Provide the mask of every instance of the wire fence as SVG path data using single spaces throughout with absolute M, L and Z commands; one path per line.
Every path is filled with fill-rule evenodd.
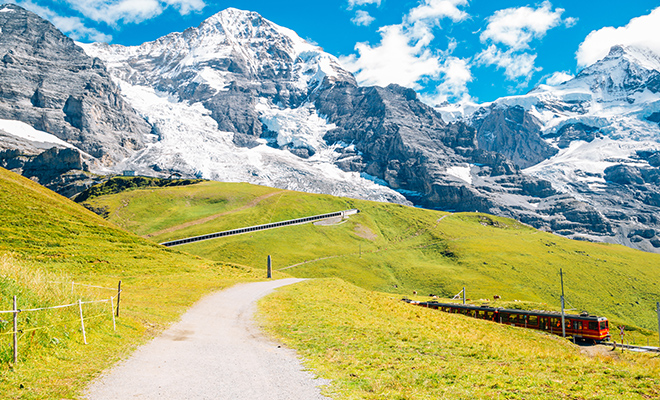
M 79 322 L 83 341 L 86 346 L 88 344 L 86 334 L 85 325 L 85 321 L 95 319 L 107 315 L 108 311 L 101 312 L 92 316 L 85 316 L 83 311 L 83 305 L 88 305 L 104 303 L 109 303 L 109 310 L 112 320 L 113 331 L 116 331 L 116 319 L 119 315 L 120 296 L 122 291 L 120 280 L 117 288 L 110 288 L 94 285 L 85 284 L 71 281 L 72 289 L 76 285 L 99 289 L 112 290 L 117 294 L 105 299 L 83 301 L 80 297 L 77 302 L 52 306 L 35 308 L 18 308 L 18 297 L 13 295 L 13 309 L 9 310 L 0 310 L 0 314 L 13 314 L 12 323 L 12 328 L 6 332 L 0 333 L 0 336 L 12 335 L 12 341 L 13 363 L 16 364 L 18 360 L 18 345 L 19 341 L 26 333 L 42 330 L 46 330 L 54 327 L 67 325 L 74 322 Z M 78 307 L 78 316 L 76 319 L 62 320 L 55 324 L 32 327 L 24 327 L 19 330 L 19 315 L 25 313 L 33 313 L 42 312 L 50 310 L 58 310 Z M 49 281 L 53 283 L 69 284 L 69 282 L 57 282 Z M 29 321 L 29 317 L 25 317 L 26 322 Z

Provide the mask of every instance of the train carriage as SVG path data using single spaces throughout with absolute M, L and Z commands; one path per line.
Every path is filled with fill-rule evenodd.
M 407 299 L 402 299 L 409 303 L 450 313 L 456 313 L 472 317 L 509 325 L 544 331 L 562 336 L 561 314 L 557 312 L 520 310 L 448 303 L 430 302 L 420 302 Z M 578 314 L 565 314 L 564 319 L 566 337 L 574 337 L 577 340 L 590 340 L 597 342 L 609 339 L 609 324 L 607 318 L 590 315 L 586 313 Z

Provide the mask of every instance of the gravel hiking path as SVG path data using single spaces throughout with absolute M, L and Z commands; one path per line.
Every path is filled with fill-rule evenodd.
M 181 321 L 172 326 L 152 341 L 141 347 L 129 358 L 96 380 L 88 387 L 84 398 L 92 400 L 163 399 L 181 399 L 185 400 L 212 399 L 266 399 L 270 400 L 289 399 L 311 400 L 328 399 L 320 394 L 319 386 L 328 382 L 315 378 L 310 372 L 304 371 L 295 351 L 280 346 L 265 336 L 256 326 L 252 318 L 256 301 L 276 288 L 302 281 L 302 279 L 283 279 L 271 281 L 243 284 L 209 295 L 198 302 L 182 316 Z

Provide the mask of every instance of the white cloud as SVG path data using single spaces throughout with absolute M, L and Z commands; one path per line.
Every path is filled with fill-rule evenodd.
M 371 24 L 375 19 L 375 18 L 370 15 L 367 11 L 362 10 L 358 10 L 357 9 L 355 17 L 350 20 L 356 25 L 361 26 L 367 26 Z
M 381 0 L 348 0 L 349 8 L 350 9 L 351 9 L 356 6 L 360 6 L 372 4 L 376 4 L 379 7 L 381 4 Z
M 605 27 L 599 30 L 590 32 L 585 39 L 580 45 L 576 54 L 578 66 L 583 67 L 594 63 L 606 56 L 609 52 L 610 48 L 615 45 L 623 45 L 647 48 L 660 55 L 660 17 L 660 6 L 649 14 L 631 19 L 627 25 L 618 28 L 610 27 Z
M 470 100 L 467 87 L 468 82 L 472 81 L 473 77 L 468 63 L 466 60 L 455 57 L 448 57 L 440 69 L 441 73 L 445 76 L 443 82 L 437 86 L 437 96 L 433 101 L 437 103 L 445 101 L 449 98 L 464 100 Z
M 467 89 L 466 85 L 472 78 L 467 62 L 454 57 L 446 57 L 456 46 L 456 42 L 450 38 L 447 52 L 439 51 L 431 46 L 434 39 L 433 31 L 442 19 L 448 18 L 455 22 L 462 21 L 470 16 L 457 7 L 469 5 L 467 0 L 423 0 L 418 6 L 413 8 L 404 16 L 401 24 L 380 27 L 379 31 L 381 38 L 380 43 L 373 45 L 366 43 L 358 43 L 355 47 L 357 54 L 339 58 L 344 66 L 354 72 L 359 84 L 384 86 L 393 83 L 419 90 L 430 81 L 442 80 L 438 87 L 441 96 L 463 97 Z M 354 5 L 379 2 L 367 0 L 349 0 L 349 5 Z
M 161 14 L 167 7 L 171 7 L 177 10 L 182 15 L 201 10 L 206 6 L 203 0 L 81 0 L 63 0 L 73 9 L 79 12 L 86 17 L 97 22 L 102 22 L 115 27 L 119 22 L 130 23 L 139 23 L 157 16 Z
M 484 50 L 476 56 L 476 63 L 483 65 L 494 65 L 505 70 L 505 76 L 510 80 L 516 80 L 523 77 L 530 78 L 533 73 L 540 70 L 540 68 L 535 68 L 534 63 L 536 58 L 536 54 L 520 53 L 516 53 L 512 48 L 506 51 L 502 51 L 494 45 L 490 45 L 487 49 Z
M 505 76 L 510 80 L 517 80 L 524 77 L 527 83 L 532 75 L 542 69 L 535 67 L 536 54 L 530 53 L 530 45 L 533 40 L 538 40 L 544 37 L 547 31 L 563 24 L 567 27 L 574 26 L 578 20 L 570 17 L 562 20 L 562 15 L 565 10 L 561 8 L 552 9 L 552 4 L 548 1 L 544 1 L 539 7 L 533 8 L 528 6 L 498 10 L 489 18 L 486 28 L 480 35 L 481 43 L 489 43 L 488 47 L 476 56 L 477 63 L 481 65 L 494 65 L 505 70 Z
M 407 16 L 408 21 L 413 22 L 421 20 L 439 20 L 443 18 L 449 18 L 456 23 L 464 20 L 470 16 L 464 11 L 458 9 L 458 6 L 468 6 L 468 0 L 424 0 L 424 3 L 412 9 Z
M 560 71 L 562 72 L 556 72 L 546 79 L 546 84 L 552 86 L 557 86 L 569 80 L 573 79 L 576 76 L 574 75 L 564 71 Z
M 437 77 L 440 72 L 440 64 L 436 55 L 425 47 L 428 43 L 421 41 L 411 43 L 410 32 L 406 32 L 402 25 L 393 25 L 380 28 L 381 43 L 373 47 L 366 43 L 359 43 L 354 47 L 360 56 L 352 55 L 340 58 L 343 65 L 355 73 L 357 80 L 364 85 L 372 85 L 385 86 L 391 83 L 395 83 L 403 86 L 417 89 L 421 87 L 418 82 L 425 77 Z
M 43 18 L 48 20 L 61 31 L 74 40 L 88 40 L 98 42 L 111 42 L 112 36 L 104 33 L 96 29 L 86 26 L 82 20 L 77 17 L 68 17 L 62 16 L 51 10 L 35 3 L 30 0 L 24 1 L 16 1 L 17 4 L 37 14 Z
M 547 1 L 542 4 L 540 8 L 535 9 L 528 7 L 510 8 L 497 11 L 488 20 L 488 24 L 485 30 L 481 33 L 480 38 L 483 43 L 490 41 L 498 44 L 502 44 L 512 49 L 517 50 L 527 49 L 532 39 L 542 38 L 548 30 L 559 25 L 562 22 L 561 15 L 565 10 L 558 8 L 552 11 L 552 5 Z M 570 23 L 574 23 L 573 18 Z

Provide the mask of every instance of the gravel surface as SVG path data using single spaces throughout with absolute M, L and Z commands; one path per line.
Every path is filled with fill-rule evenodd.
M 128 359 L 92 383 L 87 390 L 85 398 L 94 400 L 155 399 L 230 399 L 234 400 L 249 399 L 299 399 L 303 400 L 328 399 L 321 395 L 318 386 L 327 384 L 304 370 L 295 352 L 280 346 L 266 337 L 255 325 L 252 318 L 256 301 L 276 288 L 301 281 L 300 279 L 283 279 L 272 281 L 242 284 L 208 296 L 201 300 L 182 316 L 181 320 L 148 344 L 140 348 Z

